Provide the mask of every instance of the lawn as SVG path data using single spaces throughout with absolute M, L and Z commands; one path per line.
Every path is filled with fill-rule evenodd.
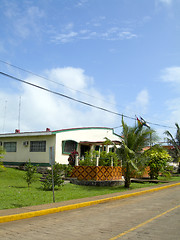
M 41 187 L 41 183 L 39 179 L 41 175 L 36 173 L 37 181 L 33 182 L 29 189 L 28 189 L 26 181 L 24 179 L 25 172 L 15 169 L 10 168 L 6 168 L 4 171 L 0 170 L 0 209 L 6 209 L 22 207 L 42 204 L 51 203 L 53 198 L 51 191 L 43 191 Z M 124 191 L 128 191 L 123 186 L 113 187 L 104 187 L 88 186 L 84 186 L 76 185 L 68 183 L 63 186 L 55 191 L 55 198 L 56 202 L 64 201 L 72 199 L 76 199 L 112 193 Z M 144 184 L 140 183 L 131 183 L 131 189 L 145 187 L 155 185 L 148 183 Z M 180 180 L 180 176 L 179 178 L 174 178 L 171 180 Z

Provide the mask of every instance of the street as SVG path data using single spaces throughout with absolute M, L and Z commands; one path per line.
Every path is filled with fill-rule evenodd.
M 94 239 L 99 240 L 131 239 L 135 240 L 139 239 L 146 240 L 154 239 L 163 240 L 176 240 L 180 239 L 180 186 L 176 186 L 168 189 L 142 195 L 100 204 L 92 206 L 69 211 L 62 212 L 54 214 L 22 220 L 0 224 L 0 239 L 5 240 L 25 240 L 36 240 L 40 239 L 47 240 L 51 239 L 56 240 L 78 240 L 83 239 L 90 240 Z

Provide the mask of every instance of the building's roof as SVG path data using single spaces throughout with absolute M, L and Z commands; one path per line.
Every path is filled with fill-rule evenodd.
M 103 127 L 81 127 L 77 128 L 72 128 L 57 130 L 51 132 L 56 133 L 68 131 L 72 131 L 85 130 L 89 130 L 94 129 L 94 130 L 98 129 L 107 130 L 112 130 L 113 132 L 113 128 Z
M 43 136 L 52 135 L 52 132 L 50 131 L 38 131 L 36 132 L 24 132 L 12 133 L 8 133 L 0 134 L 0 138 L 15 137 L 19 137 L 34 136 Z
M 87 130 L 94 130 L 92 129 L 97 130 L 95 129 L 102 130 L 100 129 L 105 130 L 109 130 L 113 131 L 113 134 L 117 135 L 118 137 L 118 135 L 114 133 L 113 128 L 103 127 L 82 127 L 78 128 L 73 128 L 57 130 L 52 131 L 48 128 L 47 127 L 46 131 L 42 131 L 26 132 L 20 132 L 20 130 L 15 129 L 15 133 L 4 133 L 0 134 L 0 138 L 14 137 L 18 137 L 35 136 L 45 136 L 54 135 L 58 133 L 70 131 Z
M 80 145 L 81 144 L 87 145 L 85 144 L 90 145 L 88 144 L 97 145 L 101 145 L 105 143 L 105 141 L 80 141 Z M 115 140 L 110 141 L 114 144 L 118 144 L 122 141 Z

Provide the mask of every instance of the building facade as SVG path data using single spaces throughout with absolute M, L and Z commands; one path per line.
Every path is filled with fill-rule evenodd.
M 114 133 L 113 129 L 109 128 L 94 127 L 90 128 L 81 128 L 65 129 L 53 131 L 47 128 L 46 131 L 36 132 L 21 132 L 17 129 L 14 133 L 0 134 L 0 145 L 5 149 L 6 153 L 3 159 L 3 163 L 6 165 L 22 165 L 30 160 L 31 162 L 40 166 L 48 166 L 52 163 L 55 162 L 63 164 L 68 164 L 68 159 L 70 152 L 77 151 L 80 157 L 84 156 L 87 151 L 93 150 L 100 151 L 105 150 L 109 152 L 113 146 L 107 145 L 105 143 L 107 137 L 109 139 L 116 144 L 120 143 L 120 136 Z

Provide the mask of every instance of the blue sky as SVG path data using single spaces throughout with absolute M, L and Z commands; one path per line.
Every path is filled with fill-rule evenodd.
M 175 122 L 180 123 L 180 24 L 180 0 L 41 0 L 37 1 L 13 0 L 0 0 L 0 22 L 1 26 L 0 43 L 0 60 L 4 61 L 42 76 L 50 80 L 48 81 L 4 63 L 0 62 L 1 71 L 11 75 L 72 97 L 131 117 L 140 116 L 152 123 L 174 127 Z M 44 130 L 47 126 L 53 130 L 65 128 L 89 126 L 98 126 L 115 127 L 121 125 L 121 117 L 82 105 L 15 81 L 0 75 L 0 132 L 12 132 L 20 126 L 21 131 L 27 131 Z M 175 131 L 174 130 L 151 124 L 161 137 L 165 130 Z M 135 120 L 124 119 L 130 125 L 134 125 Z M 116 132 L 120 133 L 121 129 L 117 127 Z M 21 111 L 19 115 L 19 102 Z

